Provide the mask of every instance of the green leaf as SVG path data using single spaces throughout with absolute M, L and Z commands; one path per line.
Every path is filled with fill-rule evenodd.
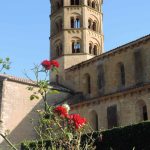
M 52 94 L 58 94 L 61 93 L 57 90 L 51 90 L 47 93 Z
M 69 133 L 66 133 L 67 138 L 71 141 L 73 138 L 73 134 L 68 132 Z

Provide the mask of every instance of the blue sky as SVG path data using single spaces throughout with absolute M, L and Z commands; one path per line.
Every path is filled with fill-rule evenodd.
M 13 75 L 20 77 L 24 77 L 24 70 L 30 70 L 33 66 L 34 63 L 37 64 L 41 62 L 44 58 L 49 58 L 49 36 L 50 26 L 49 19 L 50 7 L 49 0 L 42 1 L 32 0 L 25 0 L 21 1 L 17 0 L 10 1 L 6 0 L 4 1 L 0 0 L 0 57 L 10 57 L 12 63 L 11 68 L 7 73 Z M 119 0 L 104 0 L 103 8 L 104 20 L 103 27 L 104 31 L 105 47 L 105 51 L 110 50 L 121 45 L 141 37 L 145 35 L 150 34 L 150 0 L 143 0 L 145 1 L 137 0 L 125 0 L 127 1 Z

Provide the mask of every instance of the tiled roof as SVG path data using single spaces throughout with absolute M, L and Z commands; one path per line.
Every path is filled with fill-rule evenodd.
M 4 74 L 0 74 L 0 79 L 6 79 L 12 81 L 21 83 L 26 84 L 34 84 L 34 81 L 28 79 L 16 77 L 14 76 Z

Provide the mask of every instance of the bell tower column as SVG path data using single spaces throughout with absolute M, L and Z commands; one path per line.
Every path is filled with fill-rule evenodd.
M 50 17 L 51 23 L 50 48 L 51 52 L 50 53 L 51 59 L 56 59 L 60 64 L 60 69 L 58 75 L 54 74 L 56 73 L 51 73 L 51 79 L 50 77 L 51 82 L 54 82 L 59 79 L 60 84 L 65 84 L 65 69 L 66 69 L 81 62 L 85 61 L 94 57 L 101 54 L 103 51 L 103 44 L 102 21 L 102 11 L 101 13 L 102 0 L 50 0 L 51 6 L 51 13 Z

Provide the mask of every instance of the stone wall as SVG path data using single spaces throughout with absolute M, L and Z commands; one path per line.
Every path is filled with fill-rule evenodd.
M 28 91 L 27 88 L 30 84 L 28 83 L 22 83 L 17 81 L 13 81 L 6 78 L 3 81 L 2 97 L 1 102 L 1 115 L 0 113 L 1 119 L 1 124 L 0 128 L 1 133 L 5 133 L 6 130 L 9 130 L 9 134 L 10 133 L 8 137 L 13 143 L 18 143 L 22 141 L 23 140 L 28 139 L 35 138 L 35 132 L 33 131 L 33 127 L 30 120 L 32 119 L 36 119 L 37 114 L 36 116 L 35 110 L 36 110 L 42 107 L 42 102 L 43 101 L 39 100 L 30 101 L 30 96 L 31 92 Z M 9 150 L 11 148 L 7 148 L 5 143 L 1 137 L 1 140 L 0 149 L 6 150 L 8 149 Z

